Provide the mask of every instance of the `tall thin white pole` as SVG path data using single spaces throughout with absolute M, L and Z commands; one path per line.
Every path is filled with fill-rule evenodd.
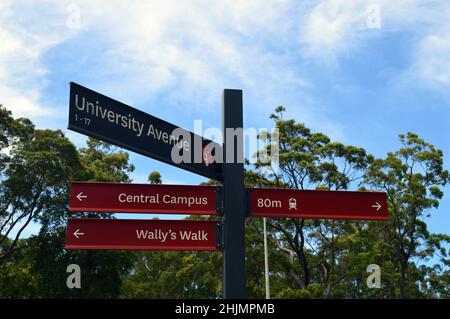
M 267 237 L 266 226 L 266 218 L 263 218 L 263 223 L 264 243 L 264 250 L 265 270 L 265 281 L 266 295 L 266 299 L 270 299 L 270 292 L 269 273 L 268 253 Z

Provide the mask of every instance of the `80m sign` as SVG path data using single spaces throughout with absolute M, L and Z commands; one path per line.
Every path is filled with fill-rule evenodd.
M 274 200 L 267 198 L 258 198 L 257 201 L 257 207 L 262 208 L 262 207 L 267 208 L 280 208 L 282 207 L 282 203 L 281 200 Z

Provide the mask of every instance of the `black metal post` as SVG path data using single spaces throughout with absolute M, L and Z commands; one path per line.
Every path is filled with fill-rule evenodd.
M 224 245 L 223 252 L 223 298 L 246 298 L 245 257 L 245 217 L 246 213 L 245 206 L 244 181 L 243 150 L 243 105 L 242 90 L 225 89 L 222 96 L 223 128 L 223 199 L 223 241 Z

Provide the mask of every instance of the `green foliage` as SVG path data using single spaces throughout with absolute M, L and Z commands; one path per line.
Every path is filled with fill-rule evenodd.
M 66 196 L 61 203 L 60 210 L 41 220 L 42 227 L 35 244 L 36 248 L 34 259 L 34 268 L 42 277 L 41 290 L 44 297 L 71 298 L 117 298 L 120 294 L 122 278 L 133 266 L 134 252 L 102 251 L 70 251 L 63 249 L 65 237 L 65 226 L 68 215 L 68 201 Z M 128 173 L 134 170 L 134 166 L 128 163 L 128 154 L 124 152 L 114 152 L 113 146 L 92 139 L 88 139 L 86 148 L 79 149 L 79 158 L 82 166 L 74 177 L 78 180 L 83 180 L 117 182 L 129 182 Z M 82 289 L 68 289 L 66 285 L 66 267 L 70 264 L 77 264 L 81 267 Z M 104 214 L 88 213 L 89 218 L 111 218 L 111 214 Z M 84 213 L 74 214 L 83 218 Z
M 38 274 L 41 279 L 39 282 L 39 291 L 42 297 L 49 298 L 115 298 L 119 297 L 122 276 L 127 273 L 131 266 L 134 256 L 132 252 L 91 251 L 70 251 L 63 249 L 65 238 L 65 231 L 62 227 L 49 233 L 42 233 L 34 239 L 32 255 L 33 265 L 33 271 Z M 68 289 L 66 285 L 66 281 L 68 274 L 66 270 L 69 264 L 76 264 L 80 266 L 81 270 L 81 289 Z
M 149 174 L 148 179 L 149 183 L 152 184 L 162 184 L 161 174 L 157 171 L 153 171 Z
M 280 133 L 280 147 L 279 172 L 268 169 L 268 164 L 260 162 L 256 164 L 257 172 L 247 172 L 248 186 L 281 187 L 300 189 L 310 188 L 344 190 L 359 184 L 359 188 L 388 191 L 391 222 L 387 223 L 329 220 L 272 220 L 272 235 L 279 248 L 291 256 L 291 269 L 285 273 L 291 277 L 292 286 L 279 296 L 310 296 L 296 291 L 307 290 L 311 284 L 319 284 L 324 297 L 348 298 L 353 297 L 364 298 L 381 297 L 385 298 L 402 297 L 423 297 L 427 295 L 422 287 L 417 286 L 417 282 L 428 280 L 428 274 L 420 269 L 412 260 L 427 260 L 432 254 L 439 252 L 443 264 L 447 261 L 444 243 L 448 243 L 448 238 L 441 234 L 430 234 L 422 217 L 429 216 L 430 209 L 437 208 L 449 175 L 443 168 L 442 152 L 412 133 L 400 136 L 403 147 L 395 153 L 389 153 L 386 160 L 376 159 L 361 148 L 332 141 L 322 133 L 313 133 L 302 124 L 283 119 L 284 107 L 278 107 L 272 116 Z M 383 281 L 381 289 L 368 289 L 366 283 L 367 274 L 366 267 L 370 264 L 378 264 L 382 267 Z M 264 153 L 269 152 L 269 144 Z
M 80 149 L 80 158 L 83 168 L 76 177 L 76 179 L 86 181 L 109 182 L 131 182 L 127 174 L 134 171 L 134 166 L 128 163 L 129 159 L 128 153 L 121 151 L 116 152 L 116 147 L 106 143 L 90 138 L 87 141 L 87 147 Z
M 255 166 L 258 170 L 247 175 L 247 179 L 257 185 L 268 187 L 282 187 L 296 189 L 331 189 L 338 190 L 347 189 L 354 183 L 363 178 L 366 169 L 373 160 L 373 156 L 367 154 L 364 149 L 331 141 L 329 137 L 321 133 L 313 133 L 304 124 L 298 123 L 294 120 L 283 120 L 284 107 L 278 107 L 272 116 L 279 131 L 279 139 L 280 143 L 279 152 L 278 172 L 271 170 L 268 163 L 257 162 Z M 273 236 L 276 240 L 278 247 L 289 255 L 292 265 L 288 273 L 291 278 L 293 292 L 297 289 L 305 290 L 311 284 L 320 282 L 324 285 L 321 290 L 326 298 L 332 295 L 332 289 L 346 277 L 347 268 L 337 262 L 340 257 L 345 251 L 345 247 L 339 243 L 344 240 L 351 228 L 350 222 L 330 220 L 320 221 L 297 219 L 282 219 L 270 221 L 274 231 Z M 267 149 L 262 152 L 268 153 L 272 143 L 268 143 Z
M 437 234 L 430 234 L 423 218 L 430 215 L 430 209 L 439 207 L 439 200 L 443 195 L 442 187 L 449 182 L 449 172 L 443 168 L 443 153 L 413 133 L 407 133 L 406 135 L 400 134 L 400 141 L 402 146 L 398 151 L 389 153 L 385 159 L 378 159 L 374 161 L 367 171 L 365 183 L 373 189 L 385 191 L 388 195 L 390 222 L 385 224 L 383 230 L 389 240 L 389 248 L 393 256 L 392 260 L 400 275 L 399 285 L 401 297 L 411 297 L 415 294 L 410 292 L 408 285 L 413 282 L 416 269 L 410 262 L 412 258 L 425 259 L 433 255 L 435 250 L 440 251 L 443 258 L 447 255 L 441 244 L 443 242 L 449 242 L 448 236 Z
M 15 251 L 15 252 L 8 261 L 0 264 L 0 298 L 35 298 L 40 296 L 39 283 L 41 279 L 39 275 L 34 272 L 32 268 L 32 257 L 30 251 L 29 240 L 19 240 L 20 250 Z M 6 243 L 8 246 L 10 243 Z
M 129 252 L 91 251 L 68 251 L 64 249 L 65 231 L 68 214 L 68 192 L 71 180 L 84 180 L 126 182 L 130 181 L 128 175 L 134 168 L 128 161 L 128 154 L 124 152 L 115 152 L 112 146 L 92 139 L 88 140 L 87 147 L 78 151 L 61 131 L 35 130 L 30 121 L 23 119 L 13 119 L 8 111 L 0 107 L 0 128 L 2 132 L 1 144 L 2 176 L 0 180 L 0 281 L 3 297 L 33 297 L 70 298 L 74 297 L 93 298 L 118 297 L 120 292 L 121 278 L 131 267 L 134 254 Z M 82 289 L 68 289 L 66 285 L 66 267 L 73 263 L 80 265 L 82 272 Z M 42 226 L 38 236 L 34 236 L 25 240 L 19 240 L 20 233 L 32 222 L 39 222 Z M 112 217 L 106 213 L 90 217 Z M 15 230 L 16 234 L 11 240 L 8 235 Z M 3 152 L 3 148 L 9 148 L 9 153 Z
M 220 297 L 221 291 L 221 254 L 218 252 L 205 252 L 154 251 L 150 252 L 138 252 L 133 272 L 127 276 L 122 287 L 121 296 L 125 298 L 216 298 Z
M 1 141 L 2 166 L 0 182 L 0 263 L 5 262 L 18 247 L 19 238 L 24 229 L 32 222 L 36 221 L 55 210 L 66 195 L 70 180 L 80 166 L 78 155 L 74 146 L 64 135 L 61 131 L 41 130 L 35 130 L 30 121 L 23 119 L 14 120 L 10 113 L 0 107 L 0 126 L 4 135 Z M 5 241 L 13 231 L 16 233 L 9 245 L 5 245 Z M 8 148 L 10 152 L 5 152 L 3 148 Z
M 449 235 L 432 233 L 427 229 L 426 218 L 438 208 L 450 175 L 444 168 L 443 153 L 414 133 L 400 135 L 401 149 L 376 159 L 362 148 L 333 141 L 323 133 L 315 133 L 293 119 L 284 119 L 285 108 L 279 105 L 271 116 L 280 134 L 279 170 L 275 171 L 267 163 L 259 162 L 245 172 L 245 187 L 340 190 L 355 189 L 385 191 L 388 195 L 389 222 L 289 219 L 268 219 L 268 242 L 271 296 L 275 298 L 450 298 L 450 261 L 448 254 Z M 61 131 L 37 130 L 28 119 L 13 119 L 10 112 L 0 106 L 0 298 L 220 298 L 222 291 L 222 254 L 218 252 L 145 251 L 133 252 L 64 250 L 65 228 L 68 216 L 68 191 L 71 180 L 117 182 L 130 182 L 129 173 L 134 170 L 127 154 L 108 144 L 89 138 L 86 147 L 77 150 Z M 252 298 L 265 298 L 263 234 L 262 219 L 250 218 L 246 222 L 246 267 L 248 295 Z M 67 266 L 74 263 L 81 267 L 82 289 L 67 289 Z M 381 267 L 381 289 L 367 288 L 367 267 L 372 263 Z M 41 226 L 39 234 L 26 239 L 19 239 L 20 233 L 32 222 L 39 222 Z M 75 217 L 112 218 L 112 214 L 74 213 Z M 162 180 L 159 172 L 153 171 L 148 178 L 149 183 L 160 184 Z M 269 154 L 273 136 L 268 135 L 263 153 Z M 216 181 L 210 180 L 204 185 L 221 185 Z M 200 216 L 190 216 L 189 219 L 205 219 Z

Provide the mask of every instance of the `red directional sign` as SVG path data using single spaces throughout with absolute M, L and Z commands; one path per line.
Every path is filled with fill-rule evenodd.
M 145 184 L 105 183 L 83 182 L 72 182 L 70 196 L 70 211 L 116 212 L 131 213 L 162 213 L 185 214 L 201 214 L 216 215 L 216 196 L 217 188 L 212 186 L 163 185 Z
M 389 220 L 387 209 L 386 193 L 376 192 L 338 191 L 316 190 L 299 190 L 277 189 L 249 189 L 250 193 L 250 217 L 273 217 L 288 218 L 290 217 L 303 218 L 344 219 L 379 220 Z
M 65 249 L 135 250 L 217 250 L 217 235 L 218 221 L 206 220 L 134 220 L 112 219 L 69 219 L 67 228 Z

